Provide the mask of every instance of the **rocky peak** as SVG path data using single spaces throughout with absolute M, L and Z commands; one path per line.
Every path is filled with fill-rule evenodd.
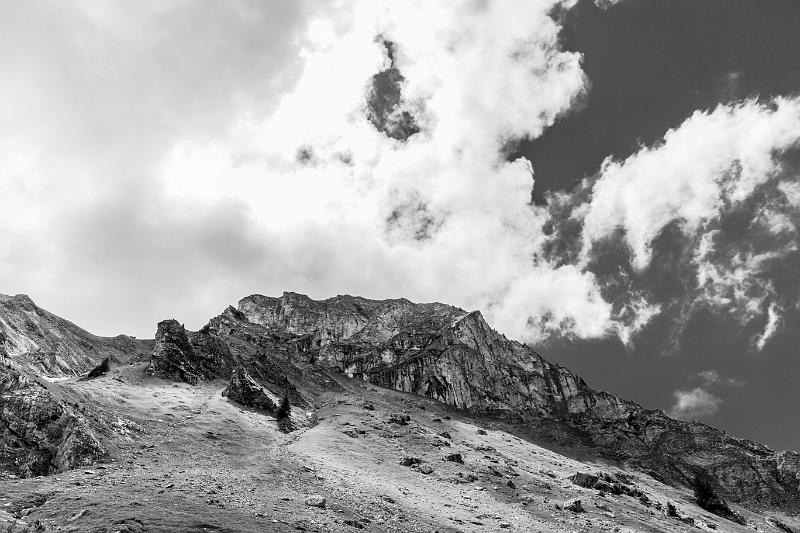
M 312 336 L 316 347 L 339 342 L 383 342 L 402 332 L 411 333 L 436 331 L 456 317 L 465 314 L 463 310 L 442 304 L 414 304 L 405 299 L 375 300 L 345 295 L 317 301 L 296 293 L 286 292 L 279 299 L 254 294 L 239 301 L 238 309 L 248 321 L 292 334 Z
M 200 380 L 229 375 L 232 363 L 228 348 L 221 340 L 207 331 L 195 332 L 187 332 L 184 326 L 174 319 L 169 319 L 158 323 L 154 349 L 147 372 L 152 375 L 196 385 Z

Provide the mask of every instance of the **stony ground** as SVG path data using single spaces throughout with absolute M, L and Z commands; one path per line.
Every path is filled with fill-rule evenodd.
M 487 421 L 477 421 L 435 402 L 337 377 L 344 390 L 321 395 L 317 425 L 284 434 L 270 417 L 243 409 L 220 395 L 224 382 L 210 382 L 192 387 L 145 376 L 143 363 L 113 369 L 110 374 L 91 381 L 66 380 L 60 383 L 74 401 L 113 420 L 120 455 L 114 462 L 52 476 L 29 479 L 0 478 L 0 524 L 8 531 L 135 532 L 395 531 L 400 532 L 495 531 L 557 532 L 636 531 L 780 531 L 761 516 L 742 510 L 750 525 L 743 527 L 704 512 L 693 503 L 690 492 L 674 489 L 638 472 L 625 472 L 620 466 L 589 459 L 521 439 L 515 429 Z M 575 485 L 568 478 L 577 472 L 600 472 L 619 478 L 622 473 L 645 497 L 605 494 Z M 664 516 L 667 501 L 675 504 L 680 518 Z M 574 498 L 580 499 L 583 513 L 566 509 Z M 800 523 L 779 515 L 781 521 L 796 528 Z

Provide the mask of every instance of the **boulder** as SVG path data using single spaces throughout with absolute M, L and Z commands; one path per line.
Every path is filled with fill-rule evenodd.
M 326 499 L 320 495 L 310 495 L 306 497 L 304 501 L 305 505 L 313 507 L 322 508 L 326 508 Z
M 563 509 L 570 511 L 574 513 L 581 513 L 586 512 L 580 499 L 576 498 L 567 501 L 562 505 Z

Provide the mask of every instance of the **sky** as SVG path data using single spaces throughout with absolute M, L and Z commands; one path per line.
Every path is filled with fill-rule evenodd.
M 0 293 L 28 293 L 38 304 L 98 334 L 152 337 L 157 321 L 173 316 L 194 330 L 245 295 L 297 291 L 319 299 L 340 294 L 443 302 L 481 311 L 495 328 L 582 374 L 588 383 L 680 418 L 697 419 L 781 449 L 800 449 L 798 373 L 800 326 L 800 176 L 800 4 L 792 0 L 562 0 L 414 2 L 286 0 L 213 2 L 3 1 L 0 11 Z

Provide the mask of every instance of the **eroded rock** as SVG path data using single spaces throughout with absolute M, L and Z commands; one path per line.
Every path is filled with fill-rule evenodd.
M 239 366 L 233 372 L 228 386 L 223 390 L 222 395 L 235 402 L 254 409 L 271 414 L 276 414 L 281 403 L 281 398 L 266 390 L 253 379 L 244 367 Z
M 46 387 L 12 368 L 0 366 L 0 467 L 24 477 L 50 474 L 93 464 L 107 458 L 110 454 L 99 437 L 90 427 L 88 422 L 76 410 L 54 397 Z

